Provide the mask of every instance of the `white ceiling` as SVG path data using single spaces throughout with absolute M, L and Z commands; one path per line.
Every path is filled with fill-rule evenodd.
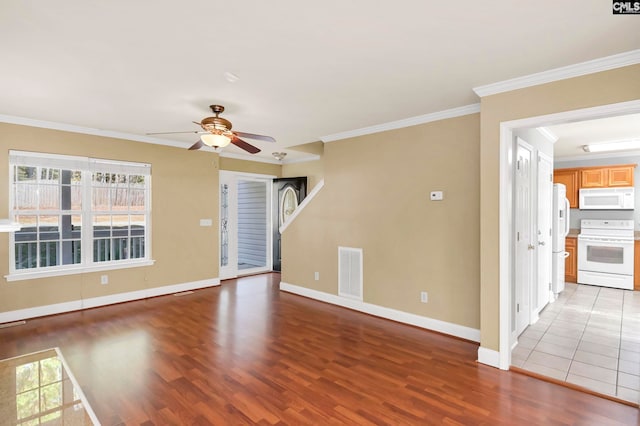
M 588 153 L 583 150 L 583 146 L 588 144 L 633 139 L 640 139 L 640 114 L 629 114 L 627 115 L 604 118 L 579 122 L 562 124 L 548 127 L 546 128 L 559 139 L 554 143 L 554 158 L 557 160 L 564 160 L 600 156 L 604 155 L 601 153 Z M 616 155 L 621 157 L 629 154 L 629 152 L 619 151 L 613 154 L 608 153 L 604 156 Z
M 211 115 L 208 106 L 215 103 L 226 106 L 224 117 L 232 121 L 236 130 L 271 135 L 278 140 L 277 145 L 255 142 L 269 158 L 272 151 L 286 151 L 297 156 L 286 147 L 317 141 L 323 136 L 418 116 L 479 102 L 471 88 L 640 48 L 639 17 L 611 15 L 611 2 L 576 0 L 426 2 L 422 0 L 387 2 L 328 0 L 308 3 L 294 0 L 253 1 L 185 0 L 178 2 L 99 0 L 1 0 L 0 5 L 0 114 L 139 135 L 149 132 L 198 130 L 192 122 Z M 188 147 L 195 142 L 195 134 L 162 136 L 165 140 Z M 240 77 L 234 84 L 226 80 L 225 71 Z M 227 153 L 244 153 L 232 146 Z

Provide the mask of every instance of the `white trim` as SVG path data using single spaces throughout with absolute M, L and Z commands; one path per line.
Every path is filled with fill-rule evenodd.
M 294 159 L 284 160 L 283 159 L 282 164 L 291 164 L 307 162 L 319 160 L 321 159 L 321 155 L 312 154 L 312 155 L 305 157 Z
M 52 349 L 54 349 L 64 368 L 67 376 L 73 384 L 74 390 L 79 397 L 85 411 L 95 426 L 100 426 L 101 424 L 83 392 L 81 387 L 75 377 L 67 362 L 58 346 Z
M 539 127 L 535 129 L 538 131 L 539 135 L 540 134 L 546 139 L 555 144 L 558 141 L 559 137 L 552 132 L 552 131 L 545 127 Z
M 114 262 L 106 262 L 103 264 L 94 264 L 94 266 L 86 266 L 74 268 L 69 268 L 53 269 L 27 272 L 16 272 L 4 276 L 7 282 L 21 281 L 35 279 L 79 274 L 111 270 L 133 268 L 153 265 L 156 260 L 144 260 L 142 261 L 123 261 L 122 263 Z M 23 269 L 19 271 L 30 271 L 27 269 Z
M 278 177 L 274 175 L 261 174 L 257 174 L 245 172 L 240 172 L 229 170 L 219 170 L 219 175 L 226 177 L 231 177 L 235 176 L 245 178 L 249 178 L 249 179 L 253 178 L 257 180 L 270 179 L 275 179 Z
M 285 282 L 280 282 L 280 290 L 335 305 L 347 308 L 368 314 L 402 323 L 411 325 L 429 330 L 435 331 L 476 342 L 480 342 L 480 330 L 431 318 L 409 313 L 389 308 L 339 296 L 307 288 L 290 284 Z
M 497 368 L 500 368 L 500 353 L 496 351 L 479 346 L 478 351 L 478 362 L 487 365 Z
M 537 127 L 620 115 L 640 113 L 640 100 L 624 102 L 594 107 L 508 121 L 500 123 L 500 162 L 499 169 L 500 173 L 499 204 L 499 283 L 500 317 L 499 330 L 500 347 L 499 368 L 509 370 L 511 354 L 510 347 L 510 295 L 511 271 L 513 264 L 512 250 L 513 246 L 512 224 L 513 216 L 512 204 L 513 166 L 510 155 L 514 130 L 521 128 Z
M 581 76 L 636 64 L 640 63 L 640 49 L 622 53 L 580 63 L 515 78 L 473 88 L 473 90 L 478 96 L 483 97 L 533 86 Z
M 12 221 L 9 219 L 0 219 L 0 232 L 13 232 L 21 230 L 21 226 L 18 222 Z
M 463 106 L 441 111 L 381 124 L 353 130 L 337 133 L 321 137 L 321 141 L 325 143 L 371 134 L 423 124 L 431 122 L 473 114 L 480 112 L 480 103 Z
M 499 317 L 499 325 L 500 329 L 499 338 L 499 360 L 497 367 L 505 370 L 509 369 L 511 353 L 509 349 L 509 344 L 511 340 L 510 320 L 511 312 L 510 306 L 511 296 L 511 288 L 508 283 L 512 283 L 512 268 L 514 261 L 513 226 L 513 211 L 512 207 L 513 201 L 514 174 L 513 165 L 513 131 L 500 125 L 500 164 L 499 173 L 500 177 L 499 214 L 500 225 L 499 230 L 499 257 L 500 261 L 499 278 L 500 282 L 499 297 L 500 308 Z M 479 362 L 485 363 L 485 359 L 490 359 L 485 354 L 479 355 Z M 496 364 L 488 363 L 488 365 L 496 366 Z
M 224 152 L 226 151 L 222 150 L 218 153 L 220 157 L 235 159 L 249 161 L 265 163 L 274 164 L 282 164 L 282 162 L 278 160 L 270 158 L 247 154 L 241 154 L 229 152 Z
M 128 140 L 181 148 L 187 148 L 189 144 L 182 142 L 152 137 L 133 134 L 121 132 L 84 127 L 65 123 L 60 123 L 15 116 L 0 114 L 0 122 L 20 125 L 64 131 L 119 139 Z
M 324 179 L 321 179 L 315 186 L 304 199 L 294 211 L 287 221 L 278 228 L 281 235 L 301 212 L 311 201 L 319 192 L 323 188 L 324 184 Z
M 220 157 L 249 161 L 272 164 L 278 164 L 278 165 L 312 161 L 320 159 L 320 156 L 314 154 L 309 156 L 296 159 L 284 160 L 277 160 L 274 158 L 261 157 L 256 155 L 242 154 L 227 152 L 222 150 L 218 152 Z
M 178 284 L 151 288 L 129 292 L 72 301 L 17 310 L 4 312 L 0 312 L 0 323 L 4 323 L 51 315 L 69 312 L 113 304 L 160 296 L 185 291 L 193 290 L 220 285 L 220 278 L 211 278 L 208 279 Z

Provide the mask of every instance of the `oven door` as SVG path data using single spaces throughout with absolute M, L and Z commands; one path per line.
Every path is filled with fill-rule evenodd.
M 578 269 L 584 271 L 625 275 L 633 275 L 634 261 L 634 252 L 633 254 L 634 243 L 633 239 L 625 239 L 612 237 L 578 236 Z

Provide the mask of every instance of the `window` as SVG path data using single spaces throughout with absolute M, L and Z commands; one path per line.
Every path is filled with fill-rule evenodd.
M 85 158 L 10 151 L 11 186 L 10 191 L 11 218 L 22 226 L 21 230 L 15 232 L 12 239 L 10 276 L 41 274 L 46 276 L 56 272 L 70 273 L 92 268 L 123 266 L 149 260 L 150 206 L 150 165 Z

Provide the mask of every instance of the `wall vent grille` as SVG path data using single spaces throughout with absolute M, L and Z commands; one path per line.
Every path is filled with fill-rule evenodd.
M 340 296 L 359 300 L 363 300 L 363 267 L 362 248 L 338 247 L 338 253 L 339 293 Z

